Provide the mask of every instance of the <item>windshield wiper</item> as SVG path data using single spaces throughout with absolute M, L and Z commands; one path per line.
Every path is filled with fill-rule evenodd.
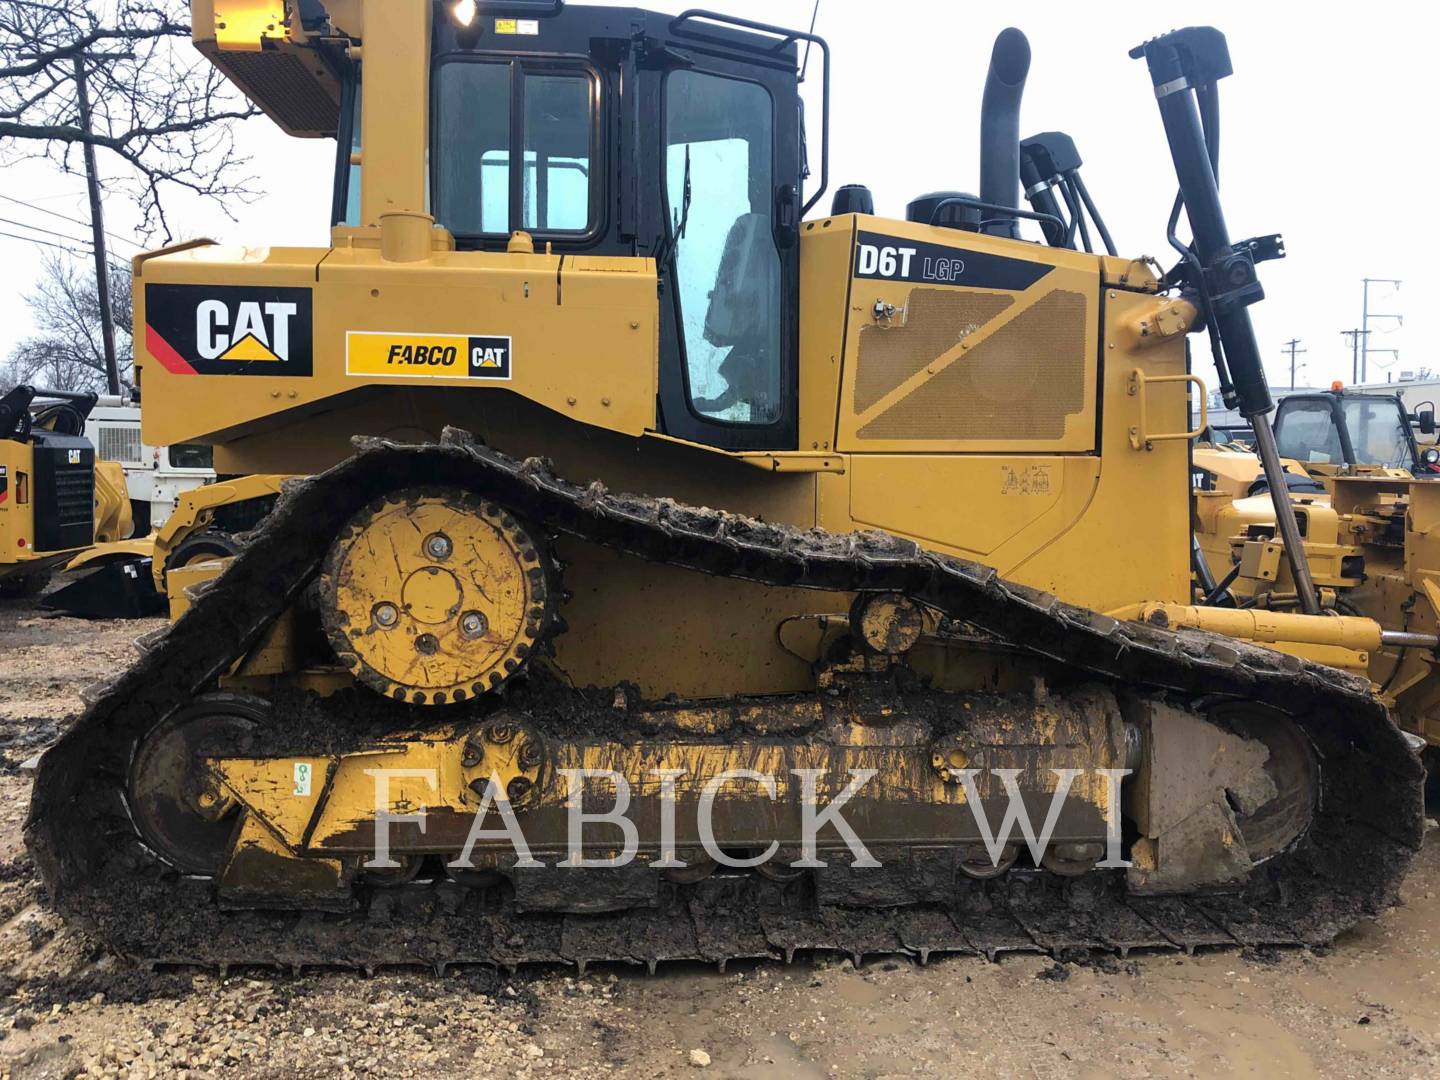
M 678 248 L 679 240 L 684 237 L 687 228 L 693 194 L 690 143 L 685 146 L 685 162 L 680 212 L 672 212 L 672 227 L 656 255 L 657 268 L 662 268 L 668 264 Z

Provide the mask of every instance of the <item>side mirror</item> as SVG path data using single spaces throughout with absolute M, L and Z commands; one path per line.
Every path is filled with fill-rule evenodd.
M 1419 429 L 1422 434 L 1429 435 L 1435 434 L 1437 429 L 1434 410 L 1432 408 L 1417 412 L 1416 417 Z

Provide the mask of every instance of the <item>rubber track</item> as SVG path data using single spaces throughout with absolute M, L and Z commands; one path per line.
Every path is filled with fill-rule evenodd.
M 1423 773 L 1418 760 L 1363 680 L 1220 636 L 1123 623 L 1001 579 L 982 565 L 942 556 L 882 533 L 833 535 L 564 482 L 540 459 L 517 462 L 450 429 L 438 446 L 356 440 L 357 454 L 322 474 L 293 483 L 229 569 L 117 679 L 97 689 L 83 718 L 41 759 L 25 831 L 27 844 L 60 911 L 127 957 L 157 964 L 320 966 L 371 969 L 384 966 L 609 961 L 728 960 L 823 948 L 849 954 L 1044 951 L 1063 956 L 1091 950 L 1320 943 L 1395 902 L 1400 881 L 1423 836 Z M 353 513 L 386 493 L 421 481 L 467 488 L 551 529 L 649 561 L 776 586 L 904 592 L 1004 641 L 1109 681 L 1200 703 L 1237 697 L 1286 711 L 1307 732 L 1321 761 L 1322 789 L 1314 823 L 1295 847 L 1258 868 L 1243 891 L 1185 898 L 1141 899 L 1126 896 L 1119 871 L 1065 880 L 1043 872 L 1018 870 L 992 882 L 962 882 L 952 904 L 868 910 L 822 906 L 812 879 L 783 885 L 755 876 L 716 874 L 693 886 L 666 885 L 661 908 L 599 916 L 518 914 L 499 892 L 464 889 L 448 881 L 364 891 L 356 914 L 221 912 L 209 881 L 179 878 L 139 844 L 121 794 L 135 741 L 171 710 L 207 689 L 313 581 L 332 538 Z

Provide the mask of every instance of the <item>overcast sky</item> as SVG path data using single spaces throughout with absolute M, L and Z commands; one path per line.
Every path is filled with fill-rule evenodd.
M 1260 268 L 1268 299 L 1252 309 L 1273 386 L 1290 381 L 1284 342 L 1301 339 L 1301 384 L 1351 378 L 1351 351 L 1340 331 L 1360 325 L 1362 277 L 1402 279 L 1399 291 L 1372 285 L 1372 311 L 1404 314 L 1403 329 L 1392 320 L 1372 321 L 1372 347 L 1399 350 L 1398 364 L 1387 354 L 1371 355 L 1371 381 L 1423 366 L 1440 367 L 1434 248 L 1440 236 L 1426 198 L 1433 171 L 1434 45 L 1440 25 L 1436 4 L 1298 5 L 1210 0 L 1199 12 L 1228 35 L 1236 74 L 1223 81 L 1222 195 L 1234 238 L 1283 232 L 1290 257 Z M 1144 63 L 1127 58 L 1127 49 L 1170 27 L 1176 9 L 1036 2 L 1021 6 L 929 0 L 821 0 L 817 30 L 833 46 L 832 183 L 863 182 L 875 192 L 878 214 L 902 217 L 909 198 L 934 189 L 977 189 L 978 108 L 993 35 L 1012 21 L 1029 35 L 1034 56 L 1022 114 L 1022 134 L 1057 129 L 1072 134 L 1085 161 L 1083 173 L 1122 254 L 1169 257 L 1163 229 L 1176 185 Z M 252 244 L 327 245 L 333 143 L 288 139 L 263 118 L 244 125 L 240 138 L 263 196 L 228 219 L 217 207 L 176 204 L 182 234 Z M 78 247 L 89 234 L 83 183 L 41 162 L 5 169 L 0 181 L 0 216 L 52 233 L 0 223 L 0 231 Z M 0 293 L 0 357 L 32 329 L 22 295 L 37 275 L 44 247 L 0 235 L 5 287 Z M 812 0 L 713 0 L 730 13 L 803 28 L 810 20 Z M 133 213 L 121 200 L 110 200 L 107 228 L 122 237 L 132 235 Z M 673 12 L 694 6 L 679 0 L 644 5 Z M 818 140 L 818 99 L 812 108 L 811 138 Z M 113 252 L 128 257 L 137 247 L 116 241 Z M 117 167 L 102 151 L 102 171 Z

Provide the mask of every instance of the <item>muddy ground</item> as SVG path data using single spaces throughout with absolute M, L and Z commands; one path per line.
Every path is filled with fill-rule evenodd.
M 18 765 L 51 741 L 68 717 L 81 710 L 80 688 L 130 662 L 132 639 L 157 623 L 85 622 L 43 616 L 26 604 L 0 602 L 0 980 L 0 1076 L 533 1076 L 672 1075 L 862 1077 L 921 1075 L 1021 1077 L 1264 1076 L 1434 1076 L 1440 1073 L 1440 839 L 1436 832 L 1406 885 L 1404 906 L 1347 934 L 1322 954 L 1291 950 L 1252 958 L 1228 950 L 1187 958 L 1159 954 L 1063 968 L 1041 957 L 936 960 L 926 968 L 883 958 L 862 966 L 825 958 L 715 970 L 675 966 L 651 977 L 624 968 L 593 970 L 584 980 L 562 970 L 533 971 L 506 982 L 491 974 L 269 977 L 150 974 L 127 970 L 50 914 L 20 840 L 30 781 Z

